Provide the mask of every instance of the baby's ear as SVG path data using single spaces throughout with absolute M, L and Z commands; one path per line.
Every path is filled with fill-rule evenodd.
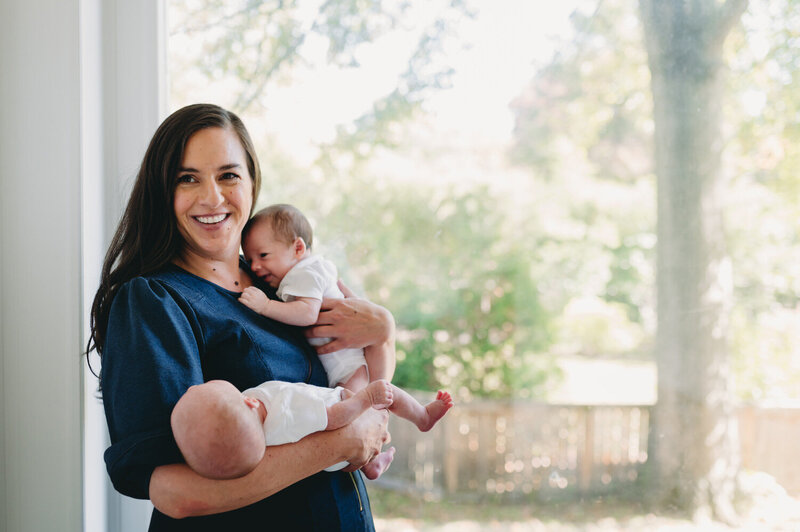
M 253 397 L 243 395 L 242 397 L 245 404 L 250 408 L 254 409 L 258 409 L 259 407 L 259 400 Z
M 302 237 L 297 237 L 294 243 L 294 250 L 297 257 L 301 257 L 308 249 L 304 240 Z

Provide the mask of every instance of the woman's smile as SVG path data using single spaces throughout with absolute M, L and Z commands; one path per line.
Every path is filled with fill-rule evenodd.
M 219 223 L 226 219 L 230 214 L 219 214 L 217 215 L 213 215 L 195 216 L 194 218 L 201 223 L 205 225 L 214 225 Z

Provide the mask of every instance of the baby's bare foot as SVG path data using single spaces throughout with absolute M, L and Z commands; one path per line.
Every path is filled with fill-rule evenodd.
M 389 407 L 393 402 L 393 386 L 386 380 L 380 379 L 370 383 L 365 389 L 373 408 L 378 409 L 384 409 Z
M 454 404 L 451 396 L 448 392 L 440 391 L 437 394 L 437 398 L 425 407 L 427 414 L 427 419 L 421 421 L 418 425 L 419 430 L 425 432 L 429 431 L 447 412 Z
M 393 460 L 395 452 L 395 447 L 391 447 L 386 451 L 379 454 L 371 461 L 360 469 L 369 480 L 375 480 L 387 469 Z

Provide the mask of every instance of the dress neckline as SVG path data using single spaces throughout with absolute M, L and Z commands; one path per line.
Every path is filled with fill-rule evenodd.
M 176 270 L 211 286 L 220 291 L 238 298 L 244 291 L 236 291 L 230 290 L 201 276 L 195 274 L 172 262 L 167 265 Z M 256 286 L 255 278 L 245 259 L 240 254 L 239 259 L 239 268 L 245 272 L 250 279 L 253 286 Z

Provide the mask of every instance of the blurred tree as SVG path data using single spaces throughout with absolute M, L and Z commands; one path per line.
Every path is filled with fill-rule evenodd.
M 738 463 L 738 447 L 730 391 L 729 357 L 727 347 L 731 284 L 730 262 L 726 253 L 722 219 L 721 174 L 723 76 L 723 43 L 746 8 L 747 0 L 672 2 L 639 0 L 651 75 L 654 110 L 655 167 L 658 178 L 658 229 L 657 262 L 658 324 L 656 347 L 658 367 L 658 395 L 650 441 L 655 477 L 653 486 L 660 497 L 683 508 L 700 511 L 711 509 L 718 518 L 732 521 L 736 515 L 732 507 Z
M 587 224 L 587 228 L 605 222 L 620 232 L 620 243 L 593 250 L 590 257 L 609 256 L 610 276 L 595 294 L 587 293 L 591 285 L 581 281 L 582 299 L 589 295 L 624 304 L 631 320 L 642 325 L 646 333 L 636 351 L 651 357 L 651 335 L 655 330 L 654 272 L 655 212 L 652 142 L 653 116 L 649 72 L 640 19 L 633 3 L 625 0 L 583 1 L 571 17 L 575 34 L 566 36 L 552 61 L 540 69 L 528 88 L 513 102 L 517 117 L 512 160 L 531 168 L 535 178 L 563 190 L 574 210 L 564 223 Z M 800 317 L 800 238 L 795 225 L 800 213 L 800 129 L 795 118 L 800 106 L 800 94 L 795 89 L 800 44 L 800 4 L 791 0 L 755 0 L 727 41 L 724 60 L 731 66 L 720 103 L 725 105 L 726 129 L 721 132 L 726 179 L 720 207 L 723 211 L 725 245 L 733 266 L 733 297 L 729 305 L 731 334 L 728 339 L 732 356 L 736 394 L 743 399 L 795 399 L 800 373 L 800 348 L 788 340 L 795 334 Z M 600 184 L 617 184 L 615 201 L 606 203 Z M 571 253 L 578 254 L 596 244 L 597 230 L 587 242 L 580 242 Z M 584 343 L 583 348 L 560 351 L 590 353 L 592 343 Z M 626 324 L 616 321 L 612 330 L 625 330 Z M 560 250 L 570 242 L 559 234 Z M 572 323 L 566 330 L 580 329 L 580 323 Z M 579 215 L 595 211 L 593 218 Z
M 343 126 L 312 167 L 289 159 L 271 139 L 257 139 L 266 176 L 262 202 L 287 201 L 297 203 L 319 221 L 318 233 L 331 242 L 343 234 L 347 244 L 335 259 L 352 272 L 351 279 L 363 278 L 367 294 L 394 309 L 402 328 L 400 382 L 431 388 L 448 381 L 476 395 L 528 394 L 541 397 L 543 376 L 514 380 L 521 372 L 514 371 L 497 385 L 495 376 L 485 380 L 491 357 L 509 349 L 495 342 L 504 335 L 514 338 L 514 358 L 554 376 L 552 360 L 541 352 L 651 357 L 655 331 L 655 178 L 652 152 L 653 109 L 647 53 L 642 44 L 642 21 L 630 0 L 585 0 L 571 18 L 577 33 L 559 45 L 557 57 L 539 71 L 530 87 L 514 102 L 517 118 L 513 160 L 531 174 L 524 188 L 517 189 L 513 213 L 508 198 L 469 198 L 469 189 L 443 191 L 433 185 L 437 168 L 460 166 L 463 153 L 418 157 L 439 150 L 436 139 L 415 137 L 405 126 L 416 120 L 425 129 L 424 103 L 431 91 L 446 88 L 451 71 L 441 43 L 468 10 L 462 2 L 447 2 L 409 51 L 406 68 L 399 68 L 396 87 L 375 101 L 363 116 Z M 797 232 L 800 132 L 794 119 L 800 100 L 794 88 L 798 50 L 797 2 L 787 0 L 760 0 L 764 20 L 745 19 L 746 30 L 733 33 L 731 63 L 737 75 L 730 80 L 727 110 L 737 127 L 725 136 L 735 177 L 727 191 L 728 247 L 734 258 L 735 300 L 732 309 L 732 344 L 741 392 L 750 397 L 785 396 L 792 388 L 792 361 L 798 352 L 791 338 L 800 317 L 800 259 Z M 409 29 L 406 15 L 418 5 L 414 2 L 197 0 L 186 2 L 173 1 L 180 16 L 171 17 L 174 45 L 192 51 L 172 66 L 174 91 L 190 98 L 199 83 L 224 83 L 221 103 L 243 113 L 259 109 L 269 88 L 288 83 L 310 66 L 307 49 L 325 46 L 330 63 L 347 68 L 358 64 L 359 50 L 393 31 Z M 387 187 L 386 159 L 412 165 L 414 173 L 431 179 Z M 473 201 L 492 214 L 481 227 L 466 214 Z M 462 288 L 442 253 L 449 255 L 471 284 Z M 467 319 L 494 333 L 460 334 Z M 430 302 L 430 287 L 449 287 L 440 304 Z M 495 291 L 518 308 L 494 303 Z M 488 301 L 489 316 L 476 303 Z M 492 250 L 490 261 L 475 260 Z M 473 354 L 493 352 L 485 361 Z M 470 231 L 454 230 L 457 221 Z
M 736 140 L 738 170 L 759 159 L 791 169 L 792 158 L 775 157 L 795 144 L 776 139 L 791 138 L 791 126 L 785 127 L 788 114 L 776 110 L 792 110 L 798 100 L 789 83 L 796 73 L 798 17 L 792 17 L 792 2 L 766 3 L 759 11 L 768 14 L 770 35 L 754 41 L 769 50 L 748 57 L 745 36 L 738 34 L 736 97 L 751 104 L 748 117 L 739 110 L 735 140 L 721 129 L 721 110 L 726 94 L 723 84 L 723 41 L 745 8 L 745 2 L 642 2 L 639 21 L 629 2 L 596 2 L 593 10 L 578 9 L 572 18 L 577 34 L 538 74 L 527 91 L 516 102 L 517 117 L 515 161 L 531 166 L 542 180 L 568 180 L 578 160 L 585 161 L 581 185 L 594 190 L 598 179 L 646 183 L 653 168 L 646 144 L 655 140 L 659 206 L 658 319 L 659 406 L 651 445 L 662 496 L 688 508 L 713 508 L 721 518 L 728 516 L 736 464 L 735 443 L 731 429 L 727 342 L 733 338 L 740 374 L 751 388 L 753 372 L 769 375 L 772 367 L 784 377 L 794 365 L 788 363 L 784 329 L 797 305 L 793 262 L 778 259 L 793 256 L 797 237 L 789 218 L 775 218 L 775 209 L 787 212 L 781 194 L 770 194 L 753 185 L 754 180 L 767 181 L 776 190 L 791 190 L 796 178 L 791 171 L 754 173 L 752 169 L 733 173 L 749 177 L 724 199 L 720 196 L 721 148 L 726 141 Z M 598 294 L 608 301 L 623 301 L 649 315 L 644 299 L 628 299 L 649 285 L 646 268 L 631 271 L 624 253 L 616 253 L 611 277 Z M 738 269 L 736 333 L 732 338 L 726 331 L 731 308 L 731 275 L 722 220 L 724 206 L 740 207 L 732 212 L 737 233 L 729 240 L 736 255 Z M 630 213 L 623 201 L 607 212 L 596 194 L 589 204 L 597 213 L 589 222 L 610 218 L 620 227 L 629 225 Z M 645 222 L 642 233 L 629 235 L 626 243 L 651 243 L 651 227 Z M 640 54 L 641 24 L 646 23 L 647 55 Z M 629 245 L 623 249 L 649 257 L 647 244 L 638 249 Z M 570 331 L 586 335 L 587 321 Z M 753 218 L 772 221 L 763 227 L 753 223 Z M 785 194 L 795 206 L 797 194 Z M 786 312 L 775 308 L 783 300 Z M 754 217 L 741 216 L 743 207 Z M 752 110 L 754 96 L 761 106 Z

